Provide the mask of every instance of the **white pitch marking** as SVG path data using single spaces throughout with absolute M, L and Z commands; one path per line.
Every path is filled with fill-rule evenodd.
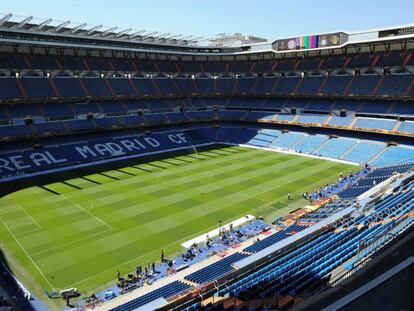
M 18 237 L 23 236 L 30 233 L 39 232 L 39 229 L 37 228 L 29 230 L 22 232 L 20 232 L 15 235 Z
M 46 281 L 53 290 L 54 290 L 54 288 L 53 286 L 46 277 L 40 269 L 35 262 L 30 256 L 27 252 L 26 250 L 18 240 L 10 229 L 4 221 L 0 218 L 0 220 L 3 225 L 9 232 L 16 242 L 20 247 L 38 271 Z
M 19 208 L 21 210 L 40 228 L 38 229 L 42 229 L 41 225 L 29 214 L 28 214 L 20 204 L 16 204 Z
M 41 254 L 49 252 L 49 251 L 64 247 L 69 244 L 75 243 L 73 244 L 75 244 L 84 240 L 89 239 L 96 236 L 112 231 L 112 229 L 105 229 L 104 231 L 98 232 L 94 234 L 89 235 L 84 237 L 73 240 L 70 241 L 66 243 L 62 243 L 56 246 L 33 253 L 32 256 L 37 256 Z
M 61 196 L 76 206 L 81 209 L 88 214 L 94 218 L 99 222 L 111 229 L 113 230 L 114 228 L 105 222 L 101 219 L 96 216 L 86 209 L 79 204 L 74 201 L 66 196 L 62 194 L 59 196 Z

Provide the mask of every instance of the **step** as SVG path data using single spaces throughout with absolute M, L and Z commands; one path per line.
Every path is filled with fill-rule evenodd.
M 328 117 L 323 124 L 326 125 L 328 125 L 333 117 L 334 116 L 330 115 Z
M 302 135 L 304 136 L 300 138 L 290 146 L 289 145 L 289 149 L 294 149 L 295 146 L 309 136 L 310 135 L 304 134 L 306 135 Z
M 366 162 L 369 163 L 373 162 L 383 154 L 388 148 L 385 146 L 382 151 L 381 151 L 371 159 L 368 161 Z
M 401 122 L 399 119 L 396 124 L 392 130 L 393 132 L 397 131 L 401 124 Z
M 358 145 L 358 141 L 357 143 L 353 143 L 355 144 L 351 146 L 351 147 L 338 157 L 338 159 L 340 159 L 346 155 L 347 154 Z
M 313 154 L 317 154 L 317 151 L 324 147 L 330 140 L 329 137 L 328 139 L 314 150 L 312 152 Z
M 350 128 L 354 128 L 355 125 L 358 120 L 358 117 L 354 117 L 354 118 L 351 123 L 348 127 Z

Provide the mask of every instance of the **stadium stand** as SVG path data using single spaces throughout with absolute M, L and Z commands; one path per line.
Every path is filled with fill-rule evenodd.
M 329 139 L 328 138 L 328 137 L 324 135 L 311 135 L 307 137 L 306 137 L 295 145 L 295 150 L 299 152 L 307 153 L 311 153 Z
M 340 159 L 356 162 L 362 163 L 366 163 L 379 153 L 385 148 L 385 144 L 378 143 L 374 143 L 361 141 L 362 142 L 359 142 L 351 149 L 344 155 Z
M 352 139 L 336 138 L 331 138 L 328 142 L 315 151 L 318 154 L 322 156 L 334 158 L 338 158 L 351 148 L 356 142 L 356 141 Z
M 396 122 L 397 121 L 393 120 L 373 119 L 367 118 L 358 117 L 358 119 L 355 125 L 355 128 L 362 128 L 386 130 L 391 130 L 396 126 Z
M 373 165 L 378 166 L 388 165 L 394 163 L 404 161 L 411 161 L 414 157 L 414 149 L 409 147 L 406 147 L 401 145 L 399 146 L 390 146 L 377 158 L 372 162 Z
M 298 218 L 283 218 L 271 226 L 255 218 L 228 236 L 213 238 L 213 249 L 202 243 L 193 247 L 204 252 L 190 255 L 191 259 L 177 257 L 171 263 L 174 268 L 192 266 L 192 272 L 174 273 L 175 280 L 157 282 L 167 276 L 167 263 L 158 264 L 159 273 L 148 280 L 152 287 L 139 283 L 147 292 L 111 309 L 125 311 L 146 308 L 154 301 L 162 301 L 162 308 L 181 310 L 207 309 L 203 301 L 213 297 L 236 299 L 243 309 L 243 301 L 254 301 L 260 305 L 255 309 L 272 309 L 282 296 L 291 298 L 332 278 L 340 267 L 348 272 L 359 266 L 360 261 L 378 252 L 413 224 L 414 194 L 412 177 L 414 157 L 413 133 L 414 58 L 410 32 L 402 39 L 394 29 L 373 32 L 382 39 L 372 44 L 355 39 L 353 44 L 358 53 L 348 50 L 341 34 L 330 47 L 315 51 L 311 49 L 279 50 L 282 41 L 264 47 L 201 47 L 185 41 L 136 41 L 108 36 L 105 40 L 95 37 L 81 38 L 73 31 L 66 29 L 45 41 L 41 34 L 26 28 L 4 22 L 0 26 L 2 44 L 0 50 L 0 181 L 5 192 L 22 187 L 36 176 L 51 176 L 63 172 L 74 174 L 86 168 L 91 169 L 169 152 L 192 152 L 199 147 L 219 145 L 239 145 L 245 148 L 262 149 L 362 166 L 357 172 L 339 178 L 310 194 L 302 194 L 312 207 L 301 209 Z M 385 236 L 382 242 L 361 252 L 361 242 Z M 14 46 L 4 39 L 15 39 L 16 33 L 23 44 Z M 208 257 L 213 262 L 199 269 L 194 267 Z M 52 42 L 75 48 L 57 50 Z M 223 305 L 211 302 L 210 307 L 220 309 Z M 336 34 L 319 35 L 325 39 Z M 130 54 L 129 49 L 144 51 Z M 265 298 L 274 301 L 266 306 Z
M 120 306 L 110 310 L 116 311 L 120 311 L 131 310 L 136 309 L 149 303 L 159 298 L 167 299 L 172 296 L 179 293 L 191 288 L 191 286 L 187 284 L 183 283 L 179 281 L 174 281 L 176 282 L 171 283 L 140 297 Z
M 233 269 L 231 264 L 242 259 L 246 257 L 247 255 L 240 253 L 236 253 L 231 255 L 217 262 L 206 267 L 185 277 L 185 279 L 195 283 L 203 284 L 216 279 L 232 271 Z

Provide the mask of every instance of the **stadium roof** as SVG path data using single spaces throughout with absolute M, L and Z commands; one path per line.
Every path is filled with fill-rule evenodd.
M 12 31 L 22 31 L 36 33 L 45 33 L 57 35 L 64 35 L 82 38 L 97 38 L 114 39 L 131 42 L 148 42 L 165 44 L 198 45 L 203 42 L 209 41 L 211 39 L 200 36 L 177 34 L 167 33 L 163 33 L 156 31 L 142 29 L 138 30 L 131 28 L 120 28 L 112 26 L 107 26 L 103 24 L 95 25 L 84 23 L 79 23 L 68 20 L 61 21 L 50 18 L 42 19 L 31 16 L 21 16 L 10 13 L 4 14 L 0 14 L 0 28 Z
M 348 51 L 358 52 L 387 51 L 398 49 L 404 50 L 414 48 L 414 24 L 352 32 L 341 31 L 319 34 L 283 38 L 268 42 L 243 44 L 229 47 L 224 46 L 220 47 L 208 45 L 215 38 L 199 37 L 189 35 L 162 33 L 155 31 L 113 27 L 101 24 L 95 25 L 84 23 L 74 23 L 69 20 L 59 21 L 51 18 L 39 19 L 32 16 L 24 17 L 9 13 L 0 15 L 0 44 L 6 47 L 29 47 L 31 52 L 34 47 L 41 47 L 47 50 L 53 47 L 62 51 L 69 49 L 76 51 L 82 50 L 88 53 L 98 53 L 102 56 L 106 53 L 114 53 L 150 55 L 154 55 L 168 59 L 171 55 L 193 57 L 197 56 L 210 58 L 212 56 L 246 59 L 252 57 L 263 58 L 280 58 L 289 57 L 342 54 Z

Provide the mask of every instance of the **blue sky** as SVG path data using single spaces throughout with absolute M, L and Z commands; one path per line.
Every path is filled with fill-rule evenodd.
M 219 33 L 230 33 L 239 32 L 261 36 L 271 39 L 306 34 L 322 33 L 338 30 L 354 31 L 387 26 L 414 23 L 414 0 L 303 0 L 249 0 L 117 0 L 113 1 L 103 0 L 2 0 L 0 13 L 13 13 L 19 15 L 32 15 L 36 17 L 50 17 L 61 20 L 68 19 L 72 21 L 128 28 L 155 30 L 162 32 L 179 33 L 193 35 L 212 36 Z

